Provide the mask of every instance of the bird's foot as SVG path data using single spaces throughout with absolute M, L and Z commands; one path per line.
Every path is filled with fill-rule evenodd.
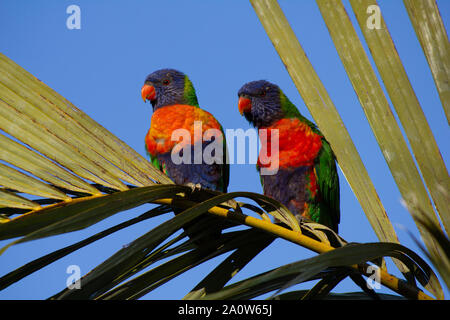
M 190 188 L 191 188 L 191 192 L 193 193 L 194 192 L 199 191 L 203 188 L 202 187 L 200 183 L 195 184 L 190 182 L 188 183 L 187 183 L 184 185 Z

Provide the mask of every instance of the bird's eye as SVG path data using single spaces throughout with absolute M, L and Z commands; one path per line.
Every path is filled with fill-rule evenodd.
M 266 96 L 266 92 L 264 89 L 262 92 L 261 90 L 260 96 L 262 97 Z
M 169 85 L 170 81 L 171 80 L 166 79 L 162 81 L 163 85 Z

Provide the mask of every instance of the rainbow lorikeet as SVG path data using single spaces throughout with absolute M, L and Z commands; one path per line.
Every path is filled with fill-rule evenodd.
M 339 183 L 334 153 L 326 140 L 315 124 L 303 117 L 295 106 L 285 95 L 278 86 L 267 81 L 262 80 L 246 83 L 238 92 L 239 100 L 238 107 L 241 114 L 254 126 L 259 129 L 261 148 L 258 159 L 257 168 L 260 173 L 264 194 L 277 200 L 283 204 L 295 215 L 298 220 L 311 220 L 327 226 L 337 232 L 340 219 L 339 194 Z M 273 144 L 277 142 L 272 140 L 272 136 L 277 128 L 278 132 L 278 151 Z M 264 173 L 262 169 L 267 169 Z
M 229 181 L 229 165 L 226 161 L 226 143 L 222 128 L 218 121 L 208 112 L 200 108 L 198 102 L 195 90 L 189 78 L 181 72 L 173 69 L 162 69 L 152 73 L 146 77 L 145 82 L 141 90 L 141 95 L 144 101 L 149 100 L 153 108 L 153 114 L 151 118 L 151 125 L 145 138 L 145 146 L 153 165 L 163 172 L 177 184 L 194 186 L 226 193 Z M 221 144 L 221 148 L 212 152 L 219 151 L 215 156 L 219 157 L 222 161 L 206 161 L 203 156 L 205 149 L 213 142 Z M 181 141 L 172 135 L 175 131 L 180 129 L 191 138 L 186 141 Z M 180 163 L 173 161 L 173 153 L 185 156 L 185 152 L 191 153 L 187 160 Z M 208 129 L 214 129 L 221 134 L 213 138 L 205 135 Z M 196 129 L 200 129 L 200 135 L 196 134 Z M 175 210 L 176 214 L 180 212 Z

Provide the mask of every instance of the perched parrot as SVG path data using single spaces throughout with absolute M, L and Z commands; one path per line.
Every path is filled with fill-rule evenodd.
M 267 81 L 262 80 L 245 83 L 238 92 L 239 101 L 238 106 L 239 111 L 259 132 L 261 147 L 257 165 L 260 176 L 264 194 L 282 203 L 295 215 L 298 220 L 309 220 L 323 224 L 338 232 L 338 225 L 340 220 L 339 185 L 335 156 L 329 144 L 314 123 L 303 117 L 295 106 L 285 95 L 278 86 Z M 274 129 L 278 129 L 278 154 L 273 145 L 272 136 L 275 132 Z M 269 170 L 271 165 L 279 170 Z M 263 175 L 262 168 L 268 169 Z
M 181 72 L 173 69 L 161 69 L 148 75 L 141 90 L 141 95 L 144 101 L 149 100 L 153 108 L 153 114 L 151 118 L 151 126 L 145 138 L 145 146 L 153 165 L 163 172 L 177 184 L 190 186 L 194 189 L 199 188 L 227 192 L 229 180 L 229 165 L 226 161 L 226 143 L 222 128 L 218 121 L 208 112 L 200 108 L 198 102 L 195 90 L 189 78 Z M 211 162 L 199 157 L 213 141 L 221 144 L 222 161 Z M 191 153 L 189 163 L 173 163 L 172 152 L 182 154 L 187 151 Z M 180 141 L 172 136 L 173 132 L 179 129 L 190 134 L 190 141 Z M 215 129 L 221 133 L 220 137 L 214 136 L 214 138 L 204 135 L 210 129 Z M 195 125 L 201 130 L 201 135 L 195 134 Z M 181 151 L 174 148 L 178 145 L 184 147 Z

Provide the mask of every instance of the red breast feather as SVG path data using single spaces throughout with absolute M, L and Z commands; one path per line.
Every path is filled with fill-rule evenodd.
M 283 168 L 306 166 L 312 166 L 322 146 L 322 136 L 316 133 L 305 123 L 295 118 L 290 119 L 281 119 L 271 126 L 266 128 L 261 128 L 267 130 L 267 136 L 260 133 L 260 137 L 262 148 L 258 160 L 258 166 L 263 167 L 269 167 L 272 161 L 279 160 L 278 167 Z M 271 135 L 273 134 L 273 130 L 278 130 L 279 138 L 279 147 L 278 154 L 272 147 Z
M 174 146 L 179 141 L 172 141 L 172 132 L 177 129 L 185 129 L 189 131 L 191 135 L 191 144 L 197 142 L 193 139 L 201 137 L 194 137 L 194 121 L 201 121 L 202 127 L 202 134 L 204 134 L 206 130 L 211 129 L 221 130 L 221 126 L 213 116 L 208 112 L 196 107 L 188 105 L 172 105 L 157 109 L 152 116 L 151 121 L 151 126 L 146 136 L 145 141 L 148 152 L 153 156 L 171 151 Z

